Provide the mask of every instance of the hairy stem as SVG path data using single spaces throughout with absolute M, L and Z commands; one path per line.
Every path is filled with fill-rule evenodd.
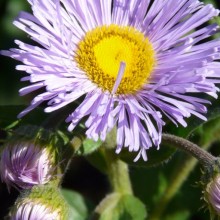
M 115 149 L 117 132 L 116 127 L 114 127 L 108 134 L 104 143 L 103 150 L 107 166 L 107 173 L 114 193 L 127 194 L 132 194 L 132 189 L 129 174 L 128 165 L 119 159 L 117 155 L 112 149 Z
M 129 175 L 128 165 L 120 160 L 118 159 L 117 155 L 113 152 L 109 150 L 106 150 L 105 152 L 105 156 L 108 168 L 108 176 L 112 187 L 114 192 L 117 192 L 121 194 L 132 194 L 132 188 Z
M 177 165 L 171 176 L 171 181 L 160 199 L 151 214 L 149 218 L 149 220 L 160 220 L 169 203 L 176 194 L 187 179 L 190 174 L 197 164 L 198 162 L 197 158 L 192 157 L 188 155 Z M 202 150 L 202 155 L 208 153 L 204 150 L 208 150 L 212 144 L 215 140 L 216 139 L 209 140 L 209 139 L 204 141 L 203 140 L 201 146 L 203 147 L 198 149 Z M 167 140 L 168 138 L 170 141 L 170 137 L 167 137 L 167 135 L 165 135 L 165 139 L 163 135 L 163 139 Z M 198 146 L 191 143 L 192 142 L 186 141 L 193 145 L 193 147 L 195 147 L 195 145 L 197 150 Z M 177 139 L 183 139 L 181 138 L 177 137 L 179 138 Z M 186 151 L 188 150 L 183 150 Z
M 213 163 L 217 158 L 213 156 L 209 153 L 200 147 L 193 143 L 183 138 L 168 134 L 163 134 L 162 139 L 163 142 L 168 144 L 172 146 L 180 149 L 184 151 L 190 155 L 194 157 L 204 166 L 211 166 Z

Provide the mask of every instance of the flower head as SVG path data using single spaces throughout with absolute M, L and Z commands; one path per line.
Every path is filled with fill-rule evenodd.
M 6 183 L 8 187 L 13 186 L 26 189 L 38 184 L 44 184 L 51 180 L 53 176 L 55 170 L 54 166 L 55 164 L 48 149 L 30 142 L 19 141 L 16 143 L 11 143 L 6 145 L 1 155 L 0 166 L 0 174 L 2 181 Z
M 64 146 L 62 138 L 57 134 L 36 126 L 23 126 L 25 127 L 20 127 L 14 131 L 13 135 L 5 144 L 0 155 L 0 174 L 1 180 L 7 184 L 8 188 L 11 186 L 17 187 L 23 189 L 28 189 L 36 185 L 41 184 L 45 184 L 54 179 L 60 179 L 58 173 L 62 172 L 61 164 L 61 160 L 67 160 L 70 158 L 63 154 L 62 148 L 65 147 L 65 152 L 70 153 L 68 146 Z
M 14 23 L 19 28 L 26 32 L 39 46 L 34 46 L 15 40 L 19 48 L 1 52 L 24 63 L 16 68 L 29 74 L 21 80 L 31 82 L 31 85 L 20 90 L 20 94 L 24 95 L 44 87 L 46 91 L 36 96 L 29 107 L 20 114 L 20 118 L 43 102 L 48 102 L 45 112 L 51 112 L 63 107 L 83 96 L 83 100 L 66 121 L 70 123 L 68 130 L 72 131 L 82 118 L 87 117 L 85 124 L 87 128 L 86 134 L 88 138 L 105 140 L 107 133 L 115 126 L 117 130 L 117 153 L 121 151 L 122 147 L 126 147 L 131 151 L 139 152 L 137 158 L 142 157 L 147 160 L 146 151 L 154 145 L 159 147 L 161 140 L 162 127 L 165 123 L 161 115 L 168 117 L 173 123 L 187 126 L 184 119 L 194 115 L 206 121 L 203 114 L 207 111 L 205 104 L 210 102 L 193 94 L 204 93 L 216 97 L 217 88 L 214 84 L 219 83 L 220 64 L 215 61 L 219 59 L 219 40 L 204 41 L 215 33 L 219 27 L 215 24 L 205 27 L 200 26 L 220 13 L 210 5 L 205 5 L 197 0 L 166 0 L 162 1 L 144 0 L 63 0 L 57 1 L 29 0 L 34 14 L 22 12 Z
M 52 187 L 46 186 L 36 186 L 32 188 L 32 189 L 27 195 L 27 193 L 17 200 L 9 215 L 11 220 L 25 220 L 29 219 L 40 220 L 64 220 L 68 219 L 68 206 L 63 198 L 60 193 L 58 189 Z

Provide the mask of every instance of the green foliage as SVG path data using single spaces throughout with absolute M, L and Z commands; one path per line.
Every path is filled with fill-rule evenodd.
M 22 212 L 23 212 L 22 216 L 26 216 L 31 213 L 34 209 L 33 210 L 34 205 L 38 205 L 45 208 L 49 213 L 47 214 L 53 213 L 53 212 L 57 214 L 61 220 L 66 220 L 69 212 L 69 209 L 65 200 L 57 187 L 55 182 L 50 182 L 49 184 L 41 185 L 41 184 L 33 186 L 31 189 L 23 191 L 20 196 L 16 201 L 14 206 L 12 207 L 11 208 L 11 213 L 13 217 L 22 206 L 23 206 L 21 213 Z
M 120 201 L 119 203 L 119 207 L 122 207 L 122 210 L 121 215 L 119 219 L 122 220 L 145 220 L 147 216 L 147 214 L 145 206 L 141 201 L 133 196 L 129 195 L 124 195 Z
M 140 198 L 147 204 L 150 211 L 160 209 L 160 201 L 165 199 L 167 203 L 163 212 L 163 218 L 173 220 L 186 219 L 190 219 L 190 213 L 197 213 L 200 219 L 208 219 L 208 212 L 198 211 L 204 205 L 200 198 L 202 194 L 201 189 L 195 186 L 195 182 L 199 182 L 201 173 L 199 167 L 195 167 L 197 161 L 191 161 L 189 156 L 186 155 L 182 152 L 177 152 L 173 158 L 166 165 L 150 169 L 143 169 L 132 168 L 131 174 L 133 185 L 136 194 Z M 208 147 L 220 139 L 220 109 L 214 106 L 209 109 L 209 113 L 207 115 L 207 121 L 195 120 L 190 121 L 187 128 L 179 128 L 168 132 L 173 134 L 178 133 L 179 136 L 186 137 L 193 139 L 193 141 L 203 147 Z M 167 194 L 165 193 L 169 193 L 173 190 L 175 196 L 166 200 Z M 170 189 L 171 185 L 174 187 L 181 186 L 177 189 Z M 186 175 L 181 177 L 183 171 Z M 168 127 L 167 131 L 172 127 Z M 150 212 L 148 216 L 152 216 Z M 181 134 L 180 131 L 184 131 Z M 220 149 L 218 151 L 220 154 Z
M 65 189 L 61 189 L 61 192 L 64 198 L 68 204 L 70 208 L 70 213 L 69 220 L 83 220 L 87 219 L 88 215 L 88 210 L 86 206 L 86 203 L 83 197 L 78 193 L 71 190 Z
M 95 167 L 100 171 L 105 174 L 107 173 L 107 165 L 103 152 L 102 147 L 97 151 L 95 151 L 95 152 L 91 154 L 86 156 L 86 159 Z
M 82 145 L 77 149 L 75 153 L 78 155 L 83 155 L 85 156 L 90 154 L 97 150 L 102 144 L 103 142 L 101 140 L 95 141 L 91 139 L 86 139 L 88 138 L 84 139 L 82 142 Z
M 113 193 L 113 194 L 108 195 L 97 208 L 96 212 L 94 215 L 94 219 L 105 220 L 145 220 L 147 216 L 147 214 L 145 206 L 140 200 L 131 195 L 121 195 L 117 193 Z

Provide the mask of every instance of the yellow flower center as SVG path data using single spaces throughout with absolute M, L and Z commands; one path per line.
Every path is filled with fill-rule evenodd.
M 87 33 L 82 41 L 79 42 L 75 58 L 80 68 L 87 74 L 88 78 L 104 90 L 112 91 L 118 76 L 120 66 L 122 62 L 125 63 L 125 68 L 123 76 L 117 89 L 116 94 L 129 94 L 134 93 L 142 88 L 144 84 L 146 84 L 155 64 L 155 54 L 152 45 L 146 37 L 140 32 L 132 27 L 122 27 L 115 25 L 106 26 L 98 27 Z

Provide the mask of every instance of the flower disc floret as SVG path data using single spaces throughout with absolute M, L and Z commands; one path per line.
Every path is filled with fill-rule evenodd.
M 78 63 L 79 67 L 84 70 L 89 79 L 104 90 L 111 92 L 116 81 L 120 65 L 123 61 L 126 65 L 125 71 L 123 77 L 117 90 L 117 94 L 131 94 L 140 90 L 146 82 L 151 73 L 155 64 L 155 54 L 152 45 L 149 41 L 143 34 L 132 27 L 126 26 L 125 27 L 111 24 L 113 25 L 98 27 L 88 32 L 85 36 L 83 40 L 79 42 L 75 59 Z

